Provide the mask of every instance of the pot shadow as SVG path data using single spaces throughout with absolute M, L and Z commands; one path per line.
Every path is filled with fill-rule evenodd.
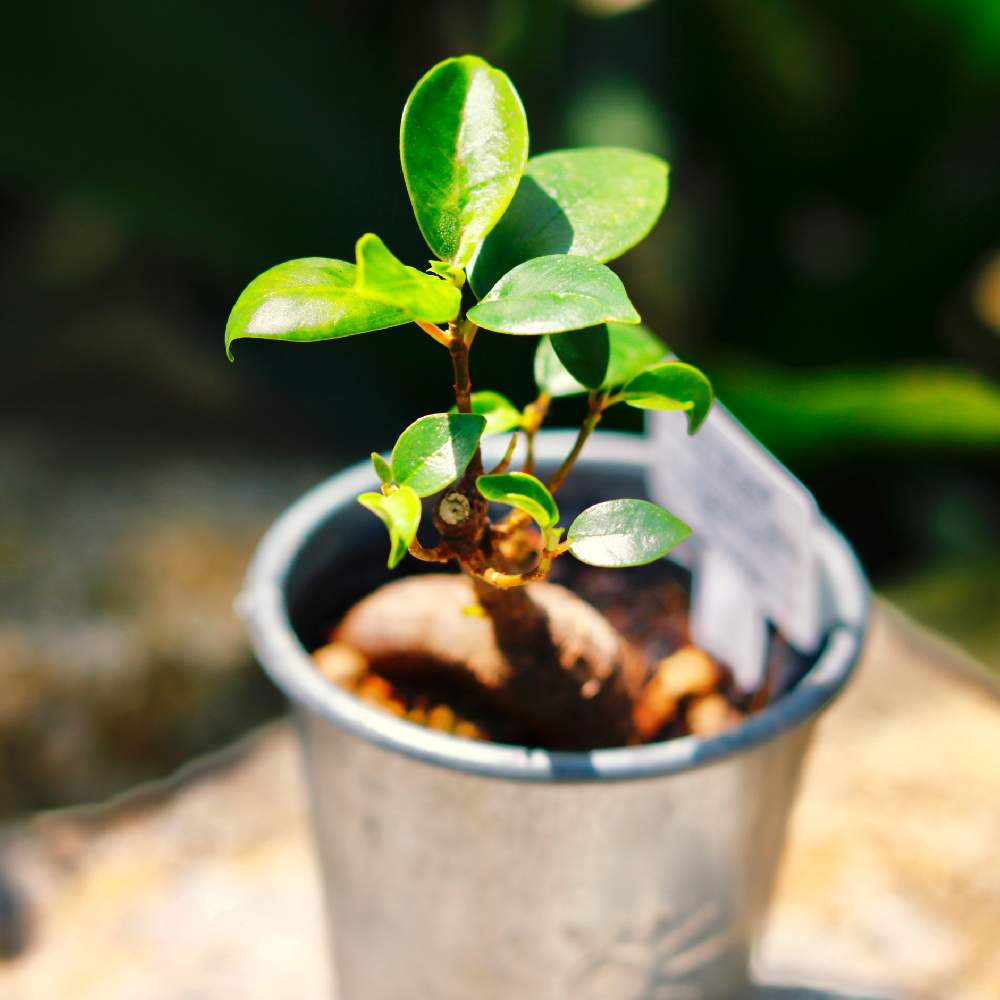
M 539 256 L 567 253 L 573 244 L 574 232 L 571 222 L 556 201 L 551 197 L 529 176 L 524 176 L 510 205 L 501 220 L 485 240 L 473 267 L 472 283 L 478 294 L 483 295 L 507 272 L 524 261 Z
M 808 987 L 802 987 L 791 985 L 776 986 L 761 984 L 756 986 L 752 995 L 752 1000 L 894 1000 L 894 998 L 885 995 L 846 993 Z

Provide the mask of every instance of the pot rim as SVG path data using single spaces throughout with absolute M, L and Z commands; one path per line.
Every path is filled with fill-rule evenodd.
M 299 498 L 269 527 L 254 555 L 235 606 L 249 632 L 252 648 L 267 673 L 292 702 L 365 740 L 433 765 L 494 778 L 535 782 L 600 781 L 653 777 L 690 770 L 753 748 L 813 718 L 843 688 L 859 656 L 871 599 L 863 572 L 850 546 L 825 518 L 819 518 L 814 543 L 830 624 L 824 649 L 814 665 L 792 691 L 736 727 L 713 737 L 687 736 L 656 743 L 583 752 L 558 752 L 515 745 L 475 741 L 433 731 L 382 712 L 322 677 L 291 625 L 283 587 L 295 560 L 320 526 L 376 480 L 369 460 L 364 460 L 325 480 Z M 592 464 L 620 464 L 644 471 L 650 467 L 651 441 L 639 435 L 601 432 L 594 435 L 580 461 L 581 470 Z M 539 462 L 559 461 L 575 439 L 575 431 L 546 431 L 537 436 L 535 449 Z M 492 441 L 484 444 L 484 451 L 498 450 Z

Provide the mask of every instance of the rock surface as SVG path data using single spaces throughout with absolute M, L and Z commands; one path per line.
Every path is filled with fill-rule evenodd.
M 325 474 L 320 464 L 243 461 L 224 455 L 176 460 L 152 453 L 147 461 L 120 462 L 107 454 L 69 460 L 47 438 L 0 436 L 0 755 L 0 818 L 32 810 L 103 799 L 143 781 L 163 777 L 194 756 L 218 748 L 281 709 L 280 700 L 252 660 L 231 604 L 257 540 L 277 510 Z
M 995 943 L 1000 909 L 1000 871 L 994 861 L 1000 832 L 1000 703 L 994 690 L 966 675 L 962 658 L 881 607 L 858 678 L 823 720 L 806 770 L 759 965 L 762 978 L 792 985 L 760 988 L 760 1000 L 810 1000 L 856 994 L 902 1000 L 993 1000 L 1000 995 L 1000 956 Z M 229 1000 L 292 1000 L 328 996 L 321 907 L 293 732 L 283 721 L 269 726 L 239 745 L 179 775 L 170 785 L 147 788 L 106 806 L 40 815 L 9 831 L 0 849 L 0 940 L 18 953 L 0 964 L 0 995 L 6 1000 Z

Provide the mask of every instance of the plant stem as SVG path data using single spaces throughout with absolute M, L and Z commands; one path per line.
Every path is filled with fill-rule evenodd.
M 517 442 L 518 436 L 516 430 L 512 435 L 510 441 L 503 457 L 496 467 L 492 469 L 490 474 L 492 475 L 504 472 L 510 465 Z
M 449 343 L 448 334 L 434 324 L 418 320 L 414 321 L 418 327 L 430 336 L 437 342 L 443 346 L 449 347 Z
M 546 551 L 541 554 L 538 562 L 534 568 L 524 573 L 516 574 L 504 573 L 492 568 L 487 568 L 473 575 L 500 590 L 506 590 L 521 586 L 531 582 L 543 580 L 547 577 L 553 560 L 558 553 L 551 551 Z
M 457 322 L 457 331 L 464 341 L 467 348 L 471 349 L 472 344 L 478 331 L 478 326 L 467 318 L 463 317 Z
M 580 454 L 587 440 L 601 419 L 607 396 L 605 392 L 591 392 L 589 399 L 589 411 L 581 426 L 580 430 L 572 449 L 563 462 L 550 479 L 547 485 L 550 492 L 554 493 L 564 481 Z
M 449 561 L 457 557 L 454 554 L 447 550 L 446 546 L 439 545 L 429 549 L 425 547 L 415 538 L 408 547 L 409 554 L 421 561 L 439 563 Z
M 467 499 L 469 504 L 469 517 L 457 531 L 450 531 L 438 519 L 435 524 L 454 546 L 458 537 L 464 537 L 466 544 L 477 543 L 489 531 L 488 505 L 477 489 L 476 480 L 484 472 L 481 448 L 478 444 L 463 476 L 453 488 Z M 471 414 L 471 379 L 469 365 L 469 346 L 478 328 L 460 315 L 448 325 L 448 346 L 453 368 L 454 380 L 453 387 L 457 410 L 461 413 Z
M 464 337 L 457 333 L 457 324 L 449 324 L 450 337 L 448 345 L 454 371 L 454 391 L 457 408 L 461 413 L 471 413 L 471 383 L 469 367 L 469 349 Z
M 546 416 L 552 398 L 548 393 L 543 391 L 539 395 L 536 400 L 526 406 L 523 411 L 524 421 L 523 425 L 526 441 L 526 457 L 522 472 L 532 474 L 534 470 L 534 438 Z

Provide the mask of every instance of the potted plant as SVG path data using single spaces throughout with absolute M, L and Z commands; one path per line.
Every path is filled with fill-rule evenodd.
M 647 450 L 630 436 L 593 434 L 605 411 L 615 405 L 683 411 L 693 434 L 713 405 L 712 385 L 701 371 L 676 359 L 643 327 L 620 279 L 605 265 L 650 232 L 668 196 L 666 163 L 623 148 L 570 150 L 528 158 L 527 118 L 508 77 L 475 56 L 438 63 L 414 87 L 403 112 L 399 150 L 416 220 L 434 256 L 426 273 L 402 264 L 373 233 L 358 239 L 354 263 L 314 257 L 281 264 L 253 280 L 232 309 L 225 339 L 327 340 L 413 323 L 448 351 L 454 404 L 410 423 L 387 456 L 377 454 L 308 494 L 274 525 L 256 555 L 240 605 L 259 658 L 299 711 L 328 893 L 338 978 L 344 998 L 741 997 L 747 988 L 749 947 L 764 906 L 811 720 L 845 680 L 858 650 L 858 621 L 838 639 L 834 627 L 818 660 L 795 690 L 766 708 L 735 687 L 724 666 L 688 644 L 675 581 L 662 557 L 690 534 L 686 524 L 646 497 Z M 521 409 L 493 389 L 474 391 L 469 356 L 480 331 L 539 338 L 534 364 L 539 397 Z M 864 588 L 848 549 L 825 527 L 816 542 L 828 599 L 849 619 Z M 553 396 L 586 395 L 582 426 L 570 435 L 540 431 Z M 388 531 L 390 572 L 404 560 L 423 571 L 386 582 L 373 513 Z M 646 576 L 609 586 L 605 569 L 647 565 Z M 566 573 L 567 554 L 596 569 Z M 595 598 L 625 629 L 621 632 L 581 592 Z

